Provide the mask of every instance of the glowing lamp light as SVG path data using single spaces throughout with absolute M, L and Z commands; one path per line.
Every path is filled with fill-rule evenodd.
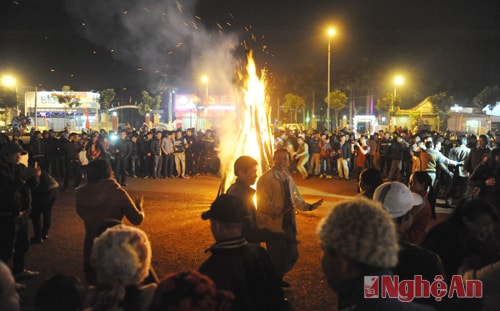
M 404 78 L 401 76 L 396 76 L 394 79 L 394 84 L 397 86 L 399 86 L 403 84 L 404 82 Z
M 2 85 L 6 86 L 7 87 L 12 87 L 16 86 L 16 79 L 14 77 L 7 75 L 8 76 L 4 76 L 1 81 L 2 81 Z

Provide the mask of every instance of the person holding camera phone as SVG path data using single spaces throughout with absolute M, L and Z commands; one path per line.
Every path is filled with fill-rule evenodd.
M 359 175 L 363 169 L 367 168 L 367 158 L 370 152 L 370 148 L 367 144 L 367 138 L 365 135 L 361 135 L 359 139 L 359 141 L 353 141 L 352 148 L 352 154 L 357 153 L 357 157 L 355 165 L 356 169 L 357 180 L 359 181 Z

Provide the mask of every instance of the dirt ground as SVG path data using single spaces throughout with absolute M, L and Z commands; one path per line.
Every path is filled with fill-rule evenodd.
M 212 176 L 199 176 L 188 180 L 176 179 L 141 179 L 129 178 L 127 189 L 132 195 L 142 193 L 144 197 L 144 207 L 146 218 L 140 227 L 150 236 L 153 252 L 153 265 L 160 277 L 167 273 L 197 269 L 210 254 L 204 252 L 214 241 L 211 235 L 208 222 L 201 220 L 201 212 L 207 209 L 216 196 L 219 186 L 220 180 Z M 316 234 L 316 226 L 320 220 L 337 201 L 356 194 L 356 180 L 312 179 L 296 181 L 306 201 L 313 202 L 321 198 L 325 199 L 324 205 L 312 212 L 301 212 L 297 215 L 300 258 L 292 271 L 284 277 L 292 286 L 284 292 L 295 310 L 335 310 L 336 296 L 327 286 L 320 267 L 321 252 Z M 23 311 L 33 311 L 33 301 L 35 292 L 42 281 L 57 273 L 63 273 L 78 276 L 83 280 L 82 263 L 82 253 L 84 234 L 84 227 L 75 210 L 74 190 L 68 190 L 60 194 L 53 209 L 53 226 L 49 234 L 50 238 L 42 244 L 32 245 L 27 260 L 28 269 L 40 271 L 39 277 L 26 281 L 28 288 L 21 293 Z

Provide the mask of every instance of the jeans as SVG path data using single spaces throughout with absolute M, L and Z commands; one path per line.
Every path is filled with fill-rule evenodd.
M 338 175 L 342 180 L 342 178 L 349 179 L 349 163 L 347 159 L 342 158 L 338 158 L 337 161 L 337 165 Z
M 153 164 L 152 177 L 154 178 L 161 177 L 161 166 L 162 164 L 160 160 L 162 159 L 161 155 L 154 155 L 153 158 Z

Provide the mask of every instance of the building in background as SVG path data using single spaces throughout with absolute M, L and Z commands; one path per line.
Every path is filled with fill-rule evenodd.
M 35 92 L 31 91 L 25 93 L 24 109 L 25 113 L 34 119 L 36 114 L 36 123 L 39 130 L 53 129 L 54 130 L 63 130 L 66 126 L 72 131 L 78 131 L 91 128 L 95 129 L 100 128 L 98 123 L 99 117 L 99 102 L 100 94 L 96 92 L 83 92 L 41 91 Z M 61 103 L 59 99 L 62 97 L 69 99 L 67 103 Z
M 175 127 L 184 129 L 191 128 L 203 131 L 207 129 L 220 127 L 224 124 L 225 125 L 232 124 L 236 125 L 236 117 L 238 113 L 240 101 L 237 95 L 210 95 L 206 103 L 202 102 L 199 97 L 194 94 L 182 94 L 176 93 L 174 97 Z

